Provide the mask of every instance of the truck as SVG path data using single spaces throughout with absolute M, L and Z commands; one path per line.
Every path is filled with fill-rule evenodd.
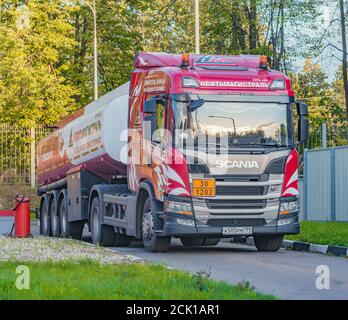
M 220 55 L 176 54 L 143 52 L 136 55 L 130 81 L 60 121 L 55 131 L 40 142 L 37 149 L 38 194 L 41 198 L 39 212 L 40 232 L 46 236 L 81 239 L 84 228 L 88 226 L 93 243 L 108 246 L 129 246 L 131 239 L 141 239 L 146 250 L 153 252 L 164 252 L 169 250 L 171 238 L 179 238 L 184 246 L 217 245 L 222 238 L 253 238 L 258 251 L 279 251 L 285 234 L 299 234 L 299 189 L 298 184 L 299 154 L 296 148 L 308 139 L 308 106 L 296 100 L 290 79 L 280 71 L 269 69 L 267 56 L 241 55 Z

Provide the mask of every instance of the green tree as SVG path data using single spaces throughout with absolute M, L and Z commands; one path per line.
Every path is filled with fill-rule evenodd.
M 62 75 L 63 71 L 70 67 L 68 59 L 63 58 L 69 55 L 74 44 L 71 25 L 67 22 L 69 14 L 66 7 L 58 0 L 48 1 L 1 1 L 0 50 L 0 114 L 3 122 L 25 125 L 32 123 L 54 124 L 61 118 L 77 108 L 72 97 L 76 92 L 75 86 L 70 85 Z

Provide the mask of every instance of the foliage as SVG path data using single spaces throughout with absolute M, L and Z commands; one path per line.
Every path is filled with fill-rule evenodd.
M 62 57 L 70 53 L 75 41 L 71 38 L 72 27 L 68 21 L 69 15 L 68 9 L 58 0 L 50 1 L 26 1 L 24 8 L 24 1 L 1 1 L 1 10 L 5 13 L 1 15 L 0 36 L 0 112 L 3 122 L 25 125 L 32 123 L 54 124 L 57 120 L 72 110 L 77 109 L 72 97 L 76 92 L 76 88 L 68 83 L 61 73 L 70 66 Z M 28 17 L 23 18 L 23 11 Z
M 33 122 L 44 125 L 53 125 L 59 119 L 92 101 L 93 93 L 93 16 L 90 8 L 77 0 L 0 0 L 0 114 L 3 122 L 27 125 Z M 200 0 L 201 48 L 202 53 L 238 54 L 243 53 L 269 55 L 273 67 L 289 73 L 292 61 L 299 56 L 306 56 L 319 51 L 311 49 L 317 41 L 316 29 L 321 17 L 320 7 L 324 1 L 310 0 Z M 180 53 L 194 51 L 194 1 L 176 0 L 118 0 L 95 0 L 97 12 L 99 87 L 100 96 L 129 80 L 135 53 L 139 51 L 162 51 Z M 316 79 L 311 79 L 308 72 L 300 73 L 297 80 L 300 89 L 304 83 L 310 92 L 301 92 L 301 95 L 312 99 L 312 95 L 331 90 L 334 97 L 336 90 L 340 90 L 341 83 L 339 78 L 334 86 L 329 88 L 320 70 L 315 70 Z M 342 100 L 323 100 L 315 102 L 315 108 L 325 106 L 325 112 L 315 112 L 311 119 L 313 124 L 317 125 L 323 121 L 326 115 L 338 121 L 341 117 L 340 109 Z M 309 88 L 314 80 L 316 88 Z

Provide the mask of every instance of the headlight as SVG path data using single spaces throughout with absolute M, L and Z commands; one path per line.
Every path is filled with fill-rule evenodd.
M 273 81 L 269 88 L 273 90 L 284 90 L 285 88 L 285 83 L 283 79 L 278 79 Z
M 296 201 L 286 202 L 282 202 L 280 203 L 280 207 L 279 214 L 284 215 L 284 214 L 288 214 L 292 212 L 298 211 L 299 209 L 299 204 L 297 199 Z
M 192 208 L 191 203 L 185 202 L 180 202 L 176 201 L 166 200 L 164 206 L 165 213 L 166 212 L 170 212 L 179 214 L 192 215 Z
M 195 78 L 189 77 L 183 77 L 182 80 L 182 86 L 186 88 L 199 88 L 200 86 L 198 82 Z

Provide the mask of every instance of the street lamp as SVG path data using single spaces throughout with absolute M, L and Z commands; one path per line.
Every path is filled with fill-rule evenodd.
M 199 0 L 195 0 L 195 48 L 196 54 L 200 54 L 200 34 L 199 17 Z
M 90 8 L 93 14 L 94 26 L 94 100 L 98 100 L 98 59 L 97 34 L 97 14 L 95 0 L 93 0 L 92 4 L 87 1 L 83 0 L 79 0 L 81 4 L 84 4 Z
M 236 126 L 234 118 L 230 117 L 218 116 L 216 116 L 211 115 L 207 117 L 212 118 L 214 118 L 227 119 L 232 121 L 234 130 L 234 135 L 237 136 Z

